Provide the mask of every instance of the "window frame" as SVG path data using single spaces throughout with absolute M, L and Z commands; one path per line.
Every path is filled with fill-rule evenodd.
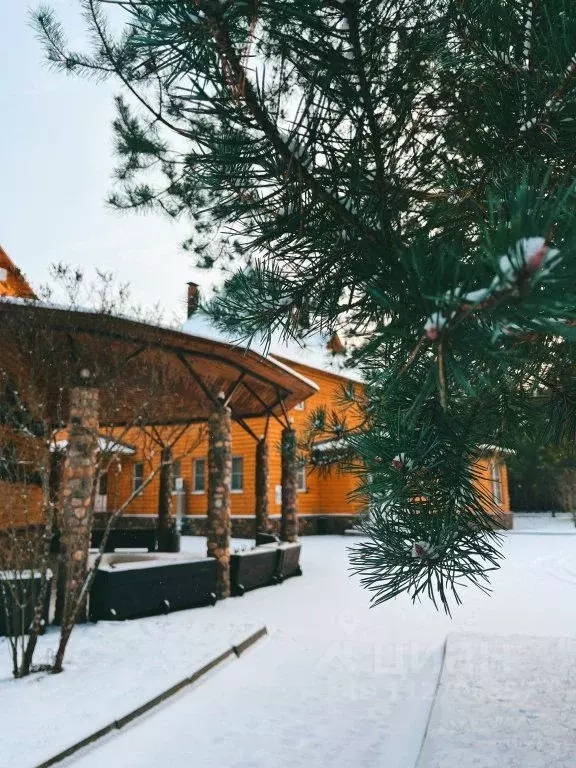
M 182 472 L 182 463 L 180 459 L 172 460 L 172 470 L 171 474 L 172 486 L 172 493 L 176 494 L 179 492 L 176 486 L 176 480 L 183 477 Z M 178 472 L 175 470 L 178 469 Z
M 240 455 L 232 457 L 231 472 L 230 483 L 230 487 L 231 493 L 239 494 L 244 492 L 244 457 Z M 238 489 L 234 487 L 234 478 L 235 474 L 234 469 L 234 462 L 240 462 L 241 471 L 240 472 L 241 485 Z
M 307 482 L 306 462 L 302 462 L 297 468 L 296 474 L 297 480 L 297 493 L 306 493 L 308 489 Z M 302 483 L 300 482 L 302 479 Z
M 198 457 L 193 459 L 192 464 L 192 486 L 191 493 L 197 495 L 201 495 L 206 493 L 206 473 L 207 461 L 205 457 Z M 204 468 L 202 474 L 202 483 L 203 487 L 201 489 L 197 488 L 197 480 L 198 476 L 196 467 L 199 462 L 202 462 Z
M 144 479 L 145 463 L 142 461 L 138 461 L 133 463 L 132 480 L 132 490 L 134 494 L 141 489 L 144 484 Z M 141 474 L 137 473 L 137 468 L 141 468 Z
M 502 478 L 500 461 L 492 460 L 490 464 L 490 471 L 493 502 L 495 506 L 502 506 L 503 502 L 503 497 Z

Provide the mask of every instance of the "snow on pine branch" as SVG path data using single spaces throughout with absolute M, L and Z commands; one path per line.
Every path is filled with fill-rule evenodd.
M 424 335 L 431 341 L 436 341 L 446 324 L 458 314 L 482 307 L 492 298 L 513 290 L 519 281 L 537 275 L 544 276 L 550 273 L 560 261 L 559 250 L 547 246 L 544 237 L 520 238 L 509 251 L 498 259 L 498 272 L 489 287 L 465 293 L 458 287 L 444 298 L 456 298 L 460 304 L 451 311 L 439 310 L 432 313 L 427 319 L 424 326 Z

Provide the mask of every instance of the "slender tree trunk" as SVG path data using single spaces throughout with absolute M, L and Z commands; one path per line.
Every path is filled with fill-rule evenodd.
M 298 508 L 297 485 L 297 443 L 295 430 L 287 426 L 282 432 L 281 445 L 281 452 L 282 498 L 281 541 L 292 542 L 297 541 L 298 535 Z
M 270 529 L 269 516 L 269 450 L 266 438 L 261 438 L 257 444 L 256 451 L 255 485 L 256 495 L 255 520 L 255 533 L 268 533 Z
M 230 594 L 230 534 L 231 530 L 230 511 L 230 496 L 232 465 L 231 430 L 231 418 L 230 409 L 220 406 L 215 409 L 209 419 L 208 484 L 207 543 L 207 554 L 218 561 L 218 598 L 227 598 Z
M 70 390 L 70 423 L 68 429 L 68 440 L 62 476 L 61 562 L 62 580 L 65 589 L 61 625 L 60 641 L 53 668 L 54 672 L 61 672 L 65 650 L 76 619 L 83 607 L 78 605 L 87 571 L 91 532 L 98 443 L 98 423 L 99 393 L 96 389 L 85 387 L 75 387 Z
M 162 552 L 171 551 L 172 527 L 171 529 L 172 517 L 172 449 L 169 447 L 164 447 L 161 452 L 161 466 L 159 476 L 158 528 L 157 532 L 158 540 L 158 550 Z

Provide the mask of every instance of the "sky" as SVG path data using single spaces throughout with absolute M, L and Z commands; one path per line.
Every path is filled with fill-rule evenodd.
M 180 245 L 189 233 L 185 221 L 174 223 L 158 214 L 119 213 L 106 206 L 106 197 L 111 190 L 114 164 L 112 136 L 113 96 L 120 88 L 113 82 L 96 82 L 55 72 L 48 67 L 40 44 L 30 23 L 30 11 L 40 3 L 35 0 L 0 0 L 0 244 L 26 275 L 34 288 L 47 282 L 50 265 L 58 261 L 89 270 L 94 267 L 115 272 L 119 281 L 130 282 L 133 300 L 148 308 L 159 302 L 169 317 L 185 314 L 185 283 L 190 280 L 204 284 L 211 281 L 210 275 L 193 267 L 192 257 L 184 253 Z M 83 25 L 77 0 L 46 0 L 63 22 L 74 48 L 84 48 Z

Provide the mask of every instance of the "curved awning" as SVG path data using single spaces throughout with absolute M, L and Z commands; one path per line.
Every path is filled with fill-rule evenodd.
M 100 420 L 102 424 L 119 425 L 130 423 L 142 403 L 143 418 L 147 424 L 165 425 L 201 422 L 207 419 L 219 397 L 232 408 L 234 418 L 243 420 L 283 412 L 317 392 L 317 386 L 288 367 L 252 351 L 229 344 L 201 338 L 179 331 L 109 314 L 65 308 L 39 302 L 0 298 L 0 353 L 7 375 L 21 378 L 23 369 L 28 370 L 42 394 L 44 411 L 54 423 L 62 423 L 62 414 L 66 412 L 66 392 L 73 386 L 89 383 L 100 390 Z

